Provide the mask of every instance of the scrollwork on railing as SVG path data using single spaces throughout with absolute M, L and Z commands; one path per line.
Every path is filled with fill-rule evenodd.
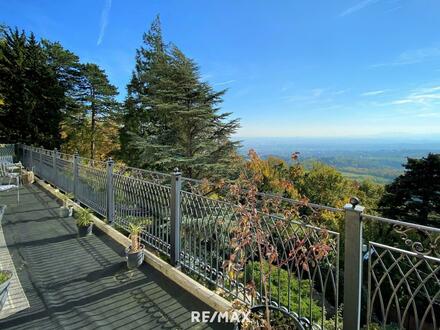
M 410 248 L 412 252 L 413 252 L 427 256 L 435 256 L 440 257 L 440 234 L 437 234 L 424 229 L 412 227 L 407 227 L 402 224 L 393 224 L 393 231 L 399 235 L 401 239 L 405 246 Z M 410 234 L 414 234 L 419 236 L 417 240 L 414 238 L 410 237 Z

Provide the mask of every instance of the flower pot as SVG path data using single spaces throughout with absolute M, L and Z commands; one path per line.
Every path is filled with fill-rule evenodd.
M 8 279 L 4 282 L 0 284 L 0 312 L 6 302 L 8 297 L 8 293 L 11 281 L 12 276 L 12 272 L 8 271 L 0 271 L 3 273 L 7 275 L 8 277 Z
M 77 226 L 78 230 L 78 233 L 79 237 L 85 237 L 92 234 L 93 223 L 88 226 Z
M 305 328 L 302 321 L 308 321 L 298 317 L 276 306 L 271 305 L 269 306 L 270 314 L 270 321 L 272 328 L 277 329 L 275 328 L 281 327 L 282 329 L 301 330 L 305 330 Z M 256 305 L 250 309 L 250 314 L 249 319 L 255 320 L 253 326 L 259 330 L 262 326 L 258 321 L 265 318 L 266 309 L 266 305 Z M 234 326 L 234 330 L 242 329 L 241 323 L 239 323 Z M 304 323 L 309 324 L 309 321 Z
M 73 215 L 73 207 L 71 206 L 65 207 L 67 206 L 61 206 L 59 210 L 59 215 L 61 218 L 72 217 Z
M 144 257 L 144 251 L 143 253 L 144 246 L 142 245 L 140 245 L 140 250 L 135 252 L 132 252 L 131 249 L 131 245 L 127 250 L 127 265 L 128 269 L 132 269 L 137 268 L 143 263 Z

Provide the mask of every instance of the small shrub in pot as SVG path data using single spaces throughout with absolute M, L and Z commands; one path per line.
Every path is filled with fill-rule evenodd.
M 76 212 L 75 211 L 76 223 L 78 230 L 79 237 L 84 237 L 90 235 L 92 232 L 93 224 L 93 220 L 91 212 L 87 209 L 82 209 Z
M 129 237 L 131 240 L 131 244 L 128 249 L 127 254 L 127 267 L 130 269 L 137 268 L 142 264 L 144 257 L 143 249 L 144 247 L 140 242 L 140 234 L 142 231 L 142 225 L 135 223 L 130 223 L 129 226 L 130 235 Z
M 143 253 L 144 246 L 140 242 L 140 235 L 145 227 L 152 223 L 150 219 L 146 218 L 138 217 L 133 217 L 131 216 L 126 219 L 129 223 L 129 227 L 128 229 L 130 233 L 129 237 L 131 240 L 131 244 L 127 250 L 127 268 L 131 269 L 139 267 L 142 263 L 144 258 L 144 251 Z

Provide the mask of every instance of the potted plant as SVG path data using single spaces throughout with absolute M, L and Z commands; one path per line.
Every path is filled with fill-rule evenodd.
M 73 198 L 73 194 L 68 193 L 70 194 L 65 194 L 61 196 L 62 202 L 63 200 L 63 205 L 60 207 L 59 212 L 59 216 L 62 218 L 71 217 L 73 214 L 73 206 L 70 200 Z
M 0 311 L 1 311 L 7 299 L 12 276 L 12 272 L 5 270 L 1 270 L 0 273 Z
M 144 246 L 140 242 L 140 234 L 142 231 L 142 224 L 138 223 L 129 223 L 129 229 L 130 233 L 129 237 L 131 240 L 131 244 L 127 250 L 127 265 L 128 269 L 133 269 L 138 267 L 142 264 L 144 257 L 144 251 L 143 253 Z
M 82 209 L 77 212 L 75 212 L 76 216 L 76 223 L 78 230 L 79 237 L 84 237 L 89 235 L 92 233 L 93 221 L 91 212 L 87 209 Z

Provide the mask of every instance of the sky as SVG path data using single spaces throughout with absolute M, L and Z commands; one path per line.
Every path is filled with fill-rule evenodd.
M 218 90 L 227 88 L 222 109 L 241 119 L 240 137 L 282 137 L 427 136 L 440 135 L 440 0 L 340 0 L 336 1 L 250 0 L 131 0 L 60 1 L 44 0 L 0 0 L 0 23 L 34 32 L 37 36 L 60 42 L 68 49 L 78 54 L 83 62 L 93 62 L 105 69 L 111 82 L 117 86 L 123 101 L 134 64 L 135 49 L 142 44 L 142 34 L 147 30 L 156 15 L 160 15 L 165 39 L 174 43 L 189 57 L 193 58 L 200 66 L 201 77 Z

